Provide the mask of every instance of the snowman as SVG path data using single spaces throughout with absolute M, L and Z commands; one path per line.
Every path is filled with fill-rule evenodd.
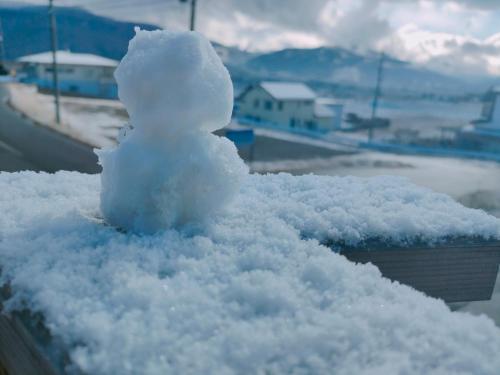
M 238 193 L 241 182 L 248 172 L 233 143 L 211 133 L 230 123 L 233 101 L 233 88 L 229 73 L 207 39 L 195 32 L 146 31 L 137 29 L 135 37 L 130 41 L 128 51 L 115 72 L 119 96 L 129 115 L 131 127 L 120 140 L 116 148 L 97 151 L 102 170 L 101 179 L 101 210 L 106 222 L 114 226 L 137 233 L 147 234 L 170 228 L 190 228 L 199 227 L 211 216 L 217 214 Z

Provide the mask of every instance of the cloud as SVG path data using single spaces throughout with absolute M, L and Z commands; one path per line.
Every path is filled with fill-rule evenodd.
M 489 25 L 492 12 L 485 9 L 500 9 L 500 1 L 389 0 L 256 0 L 252 1 L 234 0 L 199 0 L 206 5 L 202 10 L 206 20 L 201 22 L 200 27 L 213 38 L 249 49 L 260 51 L 293 46 L 300 47 L 314 47 L 322 45 L 334 45 L 363 51 L 370 50 L 385 51 L 394 56 L 444 72 L 456 74 L 500 74 L 497 60 L 499 41 L 494 42 L 485 25 Z M 482 33 L 488 37 L 473 36 Z
M 360 49 L 370 49 L 391 31 L 389 22 L 381 18 L 378 12 L 377 0 L 256 0 L 252 1 L 234 0 L 206 0 L 200 2 L 200 14 L 203 14 L 203 20 L 200 16 L 200 28 L 210 36 L 220 40 L 239 40 L 238 45 L 255 50 L 268 50 L 283 42 L 283 46 L 294 45 L 301 47 L 312 47 L 328 44 Z
M 323 23 L 321 30 L 322 35 L 330 44 L 344 46 L 349 48 L 362 49 L 360 50 L 373 49 L 379 42 L 379 41 L 391 33 L 391 28 L 389 22 L 379 16 L 378 11 L 377 1 L 364 0 L 356 6 L 341 14 L 327 24 Z
M 500 2 L 496 0 L 456 0 L 453 2 L 457 3 L 462 4 L 470 8 L 477 9 L 498 10 L 500 10 Z
M 323 45 L 340 46 L 363 51 L 370 50 L 383 50 L 396 57 L 442 71 L 464 74 L 500 74 L 499 59 L 500 34 L 496 34 L 500 17 L 500 0 L 251 0 L 198 0 L 197 28 L 210 38 L 227 45 L 233 45 L 253 51 L 266 51 L 289 47 L 315 47 Z M 188 22 L 188 5 L 175 0 L 166 1 L 152 0 L 95 0 L 91 2 L 80 0 L 59 0 L 59 4 L 80 5 L 104 15 L 144 22 L 151 22 L 170 29 L 186 29 Z M 34 0 L 39 4 L 47 2 L 40 0 Z
M 462 36 L 448 33 L 432 32 L 421 28 L 414 24 L 410 24 L 400 28 L 382 42 L 382 49 L 399 58 L 419 64 L 431 69 L 450 74 L 475 76 L 480 75 L 500 75 L 500 66 L 499 62 L 500 50 L 500 33 L 483 40 L 467 36 Z

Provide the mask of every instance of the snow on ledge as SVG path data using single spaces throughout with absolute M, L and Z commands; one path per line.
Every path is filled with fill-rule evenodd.
M 7 303 L 7 309 L 26 307 L 42 312 L 52 333 L 60 337 L 70 351 L 72 361 L 86 373 L 99 374 L 233 373 L 438 374 L 498 374 L 500 370 L 500 330 L 487 318 L 451 312 L 444 303 L 381 277 L 376 267 L 355 265 L 317 242 L 332 239 L 354 244 L 375 236 L 399 242 L 415 236 L 432 240 L 444 235 L 477 235 L 500 238 L 500 221 L 482 212 L 464 208 L 446 196 L 417 187 L 401 179 L 385 177 L 369 179 L 279 175 L 252 175 L 247 177 L 236 200 L 196 235 L 170 230 L 151 236 L 138 236 L 117 231 L 99 221 L 99 176 L 63 172 L 53 175 L 26 172 L 0 175 L 0 263 L 2 267 L 1 283 L 10 281 L 14 295 Z

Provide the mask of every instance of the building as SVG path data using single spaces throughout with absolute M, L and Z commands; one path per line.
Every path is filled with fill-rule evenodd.
M 483 99 L 483 105 L 480 119 L 474 121 L 469 125 L 466 126 L 458 132 L 457 137 L 460 146 L 470 149 L 471 148 L 476 150 L 499 153 L 500 151 L 500 87 L 492 87 L 486 94 Z
M 286 128 L 325 132 L 340 128 L 342 115 L 342 106 L 336 103 L 319 100 L 314 92 L 306 84 L 289 82 L 262 82 L 256 85 L 251 85 L 238 96 L 238 117 L 245 120 L 249 120 L 255 123 L 260 123 L 284 127 Z
M 319 118 L 331 119 L 333 129 L 338 130 L 342 128 L 343 124 L 343 113 L 344 105 L 331 98 L 317 98 L 315 104 L 315 115 Z
M 84 96 L 113 99 L 117 99 L 117 86 L 113 76 L 114 71 L 118 64 L 118 61 L 91 54 L 75 53 L 67 51 L 57 51 L 56 55 L 58 67 L 59 88 L 61 93 L 69 95 Z M 17 60 L 16 64 L 19 78 L 21 82 L 34 84 L 38 86 L 40 90 L 45 90 L 49 91 L 53 89 L 53 79 L 52 52 L 46 52 L 37 54 L 25 56 Z

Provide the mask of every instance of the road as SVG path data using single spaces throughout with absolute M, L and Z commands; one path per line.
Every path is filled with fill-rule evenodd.
M 7 102 L 9 94 L 8 89 L 5 83 L 0 83 L 0 170 L 13 171 L 29 169 L 53 172 L 59 170 L 72 170 L 91 173 L 99 172 L 100 168 L 97 164 L 97 158 L 93 152 L 92 147 L 76 140 L 70 138 L 66 135 L 32 120 L 12 109 Z M 243 145 L 239 151 L 240 155 L 245 161 L 262 162 L 289 160 L 304 160 L 314 158 L 328 158 L 341 155 L 352 154 L 355 150 L 347 150 L 345 146 L 321 145 L 319 141 L 275 131 L 256 129 L 255 138 L 252 148 Z M 225 134 L 226 128 L 215 133 L 221 136 Z
M 47 127 L 35 122 L 12 109 L 8 104 L 8 91 L 4 84 L 0 84 L 0 171 L 6 171 L 31 170 L 53 172 L 60 170 L 80 171 L 86 173 L 98 173 L 101 169 L 97 163 L 97 158 L 90 146 L 72 139 Z
M 39 167 L 25 158 L 23 154 L 19 151 L 13 148 L 4 142 L 0 141 L 0 171 L 12 172 L 26 170 L 30 170 L 39 171 L 41 167 Z

